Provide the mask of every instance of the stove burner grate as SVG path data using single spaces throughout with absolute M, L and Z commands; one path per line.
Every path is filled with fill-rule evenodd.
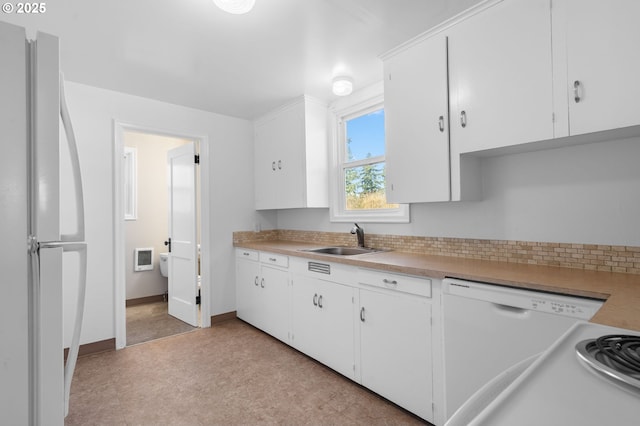
M 580 358 L 593 368 L 604 373 L 613 378 L 638 388 L 640 388 L 640 336 L 630 335 L 606 335 L 595 339 L 590 339 L 579 342 L 576 346 L 577 353 Z

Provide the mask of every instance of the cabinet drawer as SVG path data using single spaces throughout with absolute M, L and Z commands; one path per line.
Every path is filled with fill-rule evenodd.
M 288 256 L 284 255 L 277 254 L 264 252 L 260 252 L 260 262 L 273 265 L 282 267 L 287 268 L 289 264 L 289 260 Z
M 237 249 L 236 252 L 236 257 L 239 258 L 255 261 L 259 261 L 259 252 L 255 251 L 256 250 L 244 249 Z
M 431 297 L 431 280 L 426 278 L 421 278 L 413 276 L 363 269 L 358 269 L 358 281 L 359 283 L 402 292 L 427 297 Z

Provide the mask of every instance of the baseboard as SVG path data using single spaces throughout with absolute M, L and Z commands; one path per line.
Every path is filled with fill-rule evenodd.
M 131 299 L 126 300 L 126 307 L 144 304 L 160 302 L 166 301 L 165 297 L 167 297 L 163 294 L 158 295 L 144 297 Z
M 115 338 L 108 339 L 83 345 L 80 345 L 79 352 L 79 356 L 82 356 L 102 352 L 108 351 L 115 350 L 116 347 Z M 65 363 L 68 356 L 69 348 L 64 348 L 64 357 Z
M 233 312 L 229 312 L 212 316 L 211 317 L 211 325 L 227 321 L 236 318 L 236 311 L 231 311 Z

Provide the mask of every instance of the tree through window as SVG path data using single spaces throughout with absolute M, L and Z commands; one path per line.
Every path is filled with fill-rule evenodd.
M 385 186 L 384 109 L 379 109 L 347 120 L 344 127 L 346 144 L 342 145 L 346 151 L 344 156 L 345 160 L 343 164 L 345 211 L 364 210 L 396 209 L 399 205 L 386 203 Z

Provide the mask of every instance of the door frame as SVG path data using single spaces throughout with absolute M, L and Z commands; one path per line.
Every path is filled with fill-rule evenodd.
M 124 171 L 120 160 L 124 155 L 124 132 L 130 131 L 191 140 L 197 143 L 201 160 L 198 169 L 200 180 L 200 206 L 201 282 L 201 328 L 211 328 L 210 304 L 211 284 L 209 255 L 210 251 L 210 216 L 209 212 L 210 198 L 209 180 L 210 168 L 208 159 L 210 148 L 207 136 L 190 134 L 145 126 L 137 125 L 113 120 L 114 136 L 114 148 L 113 152 L 114 168 L 114 186 L 113 195 L 114 217 L 113 221 L 114 231 L 114 262 L 113 269 L 115 284 L 114 298 L 115 312 L 115 329 L 116 349 L 126 348 L 126 307 L 125 240 L 125 228 L 123 194 L 123 175 Z

